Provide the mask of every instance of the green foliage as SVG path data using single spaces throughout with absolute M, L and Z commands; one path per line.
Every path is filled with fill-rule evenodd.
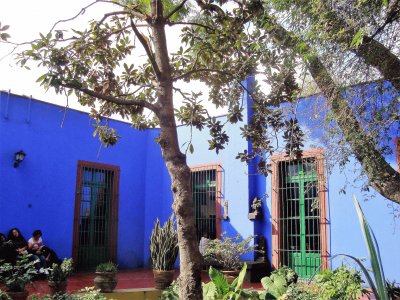
M 161 228 L 159 219 L 156 219 L 155 226 L 152 232 L 150 240 L 150 256 L 152 261 L 152 265 L 153 269 L 158 270 L 174 270 L 174 265 L 178 255 L 178 240 L 177 233 L 174 227 L 174 217 L 173 213 Z
M 0 41 L 8 41 L 6 40 L 10 38 L 10 35 L 8 33 L 4 32 L 4 31 L 8 30 L 10 26 L 8 25 L 6 25 L 2 26 L 0 21 Z
M 62 261 L 61 265 L 55 264 L 53 264 L 51 268 L 49 270 L 48 280 L 51 281 L 58 283 L 61 282 L 66 281 L 68 277 L 72 274 L 73 270 L 73 260 L 71 259 L 66 259 L 66 258 Z
M 260 295 L 260 299 L 265 300 L 274 299 L 278 299 L 284 295 L 288 287 L 287 282 L 286 284 L 286 279 L 284 276 L 276 274 L 271 274 L 271 276 L 262 278 L 261 281 L 262 286 L 265 290 Z
M 0 291 L 0 300 L 12 300 L 10 296 L 5 292 L 1 290 Z
M 298 283 L 299 284 L 293 284 L 289 285 L 287 290 L 284 296 L 283 295 L 283 299 L 294 300 L 320 300 L 319 293 L 317 287 L 310 285 Z
M 250 236 L 243 240 L 239 234 L 235 237 L 228 237 L 223 233 L 221 239 L 216 239 L 208 241 L 205 247 L 203 254 L 205 262 L 212 265 L 216 262 L 221 265 L 224 270 L 237 270 L 241 268 L 243 264 L 239 258 L 244 254 L 254 251 L 255 245 L 250 246 L 249 244 L 254 238 L 254 236 Z
M 35 275 L 37 275 L 37 271 L 35 267 L 36 261 L 31 259 L 32 255 L 28 254 L 24 254 L 18 258 L 15 266 L 9 263 L 4 263 L 0 264 L 0 281 L 3 282 L 6 287 L 8 291 L 24 291 L 26 284 L 31 283 Z
M 162 291 L 162 293 L 160 297 L 160 300 L 179 300 L 179 286 L 177 282 L 175 280 L 169 287 Z
M 389 299 L 393 300 L 398 299 L 400 298 L 400 285 L 395 281 L 389 282 L 391 281 L 386 281 L 386 286 L 388 293 L 388 295 Z
M 209 283 L 203 284 L 203 300 L 232 299 L 258 299 L 258 293 L 246 290 L 242 288 L 243 283 L 247 268 L 246 262 L 242 268 L 237 278 L 230 284 L 227 281 L 223 274 L 218 271 L 212 267 L 210 267 L 209 276 L 211 280 Z
M 361 295 L 365 293 L 362 287 L 363 281 L 360 276 L 360 272 L 354 270 L 350 270 L 343 266 L 338 268 L 333 271 L 328 269 L 324 270 L 315 276 L 315 280 L 317 284 L 319 291 L 320 298 L 324 300 L 345 299 L 354 300 L 358 299 Z
M 379 247 L 374 234 L 369 224 L 368 223 L 359 203 L 356 197 L 354 195 L 354 202 L 362 231 L 369 254 L 372 271 L 374 278 L 374 282 L 369 275 L 369 273 L 359 260 L 355 259 L 358 264 L 361 268 L 365 275 L 371 288 L 377 299 L 384 300 L 388 300 L 388 292 L 386 286 L 386 282 L 384 274 L 383 267 L 381 260 L 379 251 Z
M 110 261 L 108 262 L 102 263 L 97 266 L 96 268 L 96 272 L 105 272 L 116 273 L 118 270 L 118 265 Z
M 287 286 L 291 285 L 292 284 L 296 284 L 298 279 L 298 275 L 294 270 L 287 266 L 282 266 L 275 270 L 270 274 L 275 274 L 285 278 Z
M 30 299 L 33 300 L 107 300 L 107 297 L 100 293 L 100 290 L 93 289 L 95 288 L 93 287 L 86 287 L 78 292 L 80 293 L 78 294 L 57 293 L 54 295 L 46 295 L 42 296 L 32 295 Z

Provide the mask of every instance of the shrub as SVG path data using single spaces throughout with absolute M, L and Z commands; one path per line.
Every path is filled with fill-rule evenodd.
M 336 299 L 345 299 L 354 300 L 367 292 L 362 288 L 363 281 L 359 272 L 355 270 L 346 268 L 347 267 L 343 266 L 338 268 L 333 271 L 328 269 L 324 270 L 316 275 L 315 279 L 319 292 L 320 298 L 325 300 Z
M 20 291 L 24 291 L 26 284 L 31 283 L 32 279 L 37 275 L 37 271 L 35 267 L 36 261 L 31 259 L 32 255 L 28 254 L 25 254 L 18 259 L 15 266 L 9 263 L 0 263 L 0 281 L 4 283 L 7 289 L 7 290 L 16 292 Z
M 49 281 L 57 282 L 61 282 L 66 281 L 68 277 L 72 274 L 73 270 L 73 260 L 71 259 L 66 259 L 66 258 L 62 261 L 61 265 L 55 264 L 52 265 L 52 268 L 49 269 L 49 273 L 48 278 Z
M 174 270 L 174 265 L 178 255 L 178 240 L 177 233 L 174 227 L 174 220 L 173 222 L 174 215 L 172 214 L 168 220 L 164 223 L 163 227 L 160 226 L 160 222 L 157 218 L 154 229 L 152 231 L 150 242 L 150 250 L 152 265 L 153 269 L 158 270 Z
M 239 270 L 243 264 L 239 258 L 244 254 L 254 251 L 255 245 L 249 247 L 249 243 L 254 239 L 254 235 L 242 240 L 240 234 L 235 237 L 226 237 L 223 233 L 221 240 L 219 239 L 209 240 L 205 247 L 203 256 L 206 263 L 210 265 L 215 265 L 216 262 L 218 262 L 224 270 Z
M 96 268 L 96 272 L 103 272 L 112 273 L 116 273 L 118 269 L 118 266 L 114 263 L 110 261 L 110 262 L 103 263 L 99 264 Z

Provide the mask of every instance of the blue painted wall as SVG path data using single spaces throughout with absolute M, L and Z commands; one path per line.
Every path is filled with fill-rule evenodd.
M 150 205 L 150 199 L 160 199 L 153 192 L 155 187 L 159 188 L 156 194 L 165 194 L 159 189 L 162 178 L 156 175 L 166 169 L 160 162 L 161 154 L 158 146 L 152 139 L 157 130 L 139 131 L 132 128 L 126 123 L 110 120 L 110 126 L 116 129 L 121 137 L 117 145 L 101 150 L 98 157 L 100 142 L 92 136 L 93 130 L 92 121 L 87 114 L 72 110 L 67 110 L 63 127 L 60 126 L 65 115 L 61 107 L 23 97 L 1 93 L 0 138 L 0 231 L 5 233 L 13 226 L 19 227 L 27 239 L 33 230 L 39 228 L 43 231 L 45 243 L 55 249 L 61 257 L 72 257 L 72 237 L 77 167 L 78 160 L 83 160 L 120 166 L 119 222 L 118 227 L 118 261 L 121 267 L 140 267 L 147 263 L 143 259 L 146 249 L 145 236 L 145 211 Z M 28 155 L 18 168 L 13 168 L 14 153 L 22 148 Z
M 156 217 L 165 221 L 171 213 L 172 197 L 170 190 L 170 179 L 161 155 L 159 147 L 154 140 L 158 135 L 158 130 L 137 131 L 124 122 L 109 121 L 122 137 L 116 146 L 101 150 L 97 158 L 100 142 L 92 136 L 92 120 L 84 113 L 68 109 L 63 128 L 60 127 L 64 114 L 61 107 L 11 94 L 8 102 L 8 93 L 0 93 L 0 232 L 5 232 L 13 226 L 20 227 L 27 238 L 34 229 L 42 229 L 46 243 L 57 250 L 62 257 L 71 257 L 72 245 L 72 229 L 76 178 L 77 160 L 84 160 L 116 165 L 121 167 L 118 239 L 118 260 L 121 267 L 134 267 L 147 266 L 149 258 L 149 239 Z M 346 195 L 338 193 L 347 180 L 351 182 L 355 176 L 351 161 L 344 176 L 336 166 L 327 176 L 330 214 L 330 242 L 331 254 L 346 253 L 359 257 L 366 257 L 367 253 L 351 198 L 353 193 L 357 194 L 379 242 L 386 274 L 389 279 L 400 279 L 400 260 L 396 259 L 400 249 L 400 227 L 393 219 L 387 200 L 372 192 L 373 198 L 364 202 L 359 188 L 349 186 Z M 234 158 L 237 153 L 249 148 L 248 143 L 240 137 L 240 128 L 246 121 L 225 127 L 231 141 L 219 155 L 209 150 L 206 142 L 209 138 L 207 130 L 193 132 L 194 154 L 187 153 L 188 165 L 220 163 L 224 170 L 223 194 L 229 205 L 229 220 L 222 220 L 222 231 L 231 236 L 238 233 L 245 237 L 255 234 L 263 234 L 267 240 L 267 257 L 271 258 L 271 240 L 270 197 L 264 197 L 264 219 L 255 222 L 248 220 L 249 205 L 255 195 L 271 194 L 271 177 L 249 176 L 254 170 Z M 320 140 L 321 134 L 307 104 L 320 99 L 313 99 L 309 102 L 303 101 L 302 109 L 309 113 L 302 115 L 300 122 L 305 130 L 310 132 L 305 149 L 324 147 Z M 14 153 L 21 149 L 27 153 L 26 159 L 17 169 L 13 168 Z M 178 127 L 179 141 L 182 146 L 189 138 L 189 128 Z M 251 113 L 251 98 L 245 95 L 245 116 Z M 340 265 L 341 261 L 337 259 L 332 262 L 333 267 Z M 394 155 L 387 158 L 394 166 Z M 251 78 L 244 84 L 249 85 L 253 79 Z M 250 253 L 245 259 L 253 259 Z M 223 123 L 226 117 L 220 117 Z

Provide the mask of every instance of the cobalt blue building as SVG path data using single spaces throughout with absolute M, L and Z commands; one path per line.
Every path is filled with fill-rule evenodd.
M 159 129 L 140 131 L 121 121 L 109 120 L 109 126 L 116 129 L 121 138 L 115 146 L 101 149 L 99 140 L 93 137 L 93 122 L 87 114 L 37 100 L 1 91 L 0 96 L 0 232 L 6 233 L 13 227 L 18 227 L 27 238 L 34 229 L 42 229 L 44 243 L 57 250 L 60 257 L 73 257 L 81 269 L 89 269 L 99 263 L 111 259 L 117 261 L 121 268 L 147 267 L 149 263 L 149 239 L 156 217 L 164 221 L 171 213 L 172 195 L 170 189 L 170 180 L 158 145 L 154 140 L 158 135 Z M 230 137 L 229 145 L 218 155 L 203 146 L 208 133 L 194 130 L 193 136 L 194 154 L 188 154 L 188 162 L 192 169 L 192 184 L 196 223 L 199 236 L 218 237 L 222 233 L 231 236 L 238 234 L 244 237 L 257 234 L 257 243 L 262 235 L 265 245 L 265 258 L 275 267 L 283 264 L 290 265 L 306 278 L 320 265 L 333 268 L 342 263 L 339 259 L 331 261 L 332 254 L 345 253 L 360 257 L 368 257 L 352 201 L 352 194 L 361 195 L 360 189 L 348 189 L 346 195 L 339 192 L 345 180 L 337 165 L 327 172 L 325 150 L 317 136 L 312 136 L 306 145 L 303 157 L 296 161 L 290 161 L 283 155 L 275 155 L 271 160 L 273 174 L 266 178 L 256 174 L 253 166 L 248 166 L 235 159 L 238 152 L 251 147 L 240 135 L 239 129 L 247 120 L 230 126 L 226 130 Z M 400 230 L 391 217 L 387 201 L 375 193 L 375 199 L 361 203 L 377 237 L 387 278 L 400 280 L 400 260 L 394 259 L 400 251 Z M 262 198 L 262 215 L 257 218 L 249 218 L 254 197 Z M 179 126 L 178 131 L 181 145 L 189 138 L 189 128 Z M 26 158 L 14 168 L 15 153 L 21 150 L 26 153 Z M 246 116 L 251 117 L 251 99 L 245 96 Z M 386 159 L 396 167 L 396 151 Z M 302 122 L 304 127 L 312 126 L 306 116 Z M 353 180 L 354 173 L 348 172 L 346 180 Z M 255 253 L 243 258 L 250 260 L 255 259 Z M 307 101 L 303 108 L 307 112 Z M 245 84 L 251 84 L 251 77 Z

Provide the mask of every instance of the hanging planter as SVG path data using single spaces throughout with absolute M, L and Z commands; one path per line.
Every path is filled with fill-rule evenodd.
M 261 212 L 262 206 L 262 202 L 260 198 L 256 197 L 255 197 L 252 203 L 251 208 L 252 208 L 252 212 L 248 214 L 248 217 L 250 220 L 261 219 L 263 215 L 262 214 L 262 210 Z

